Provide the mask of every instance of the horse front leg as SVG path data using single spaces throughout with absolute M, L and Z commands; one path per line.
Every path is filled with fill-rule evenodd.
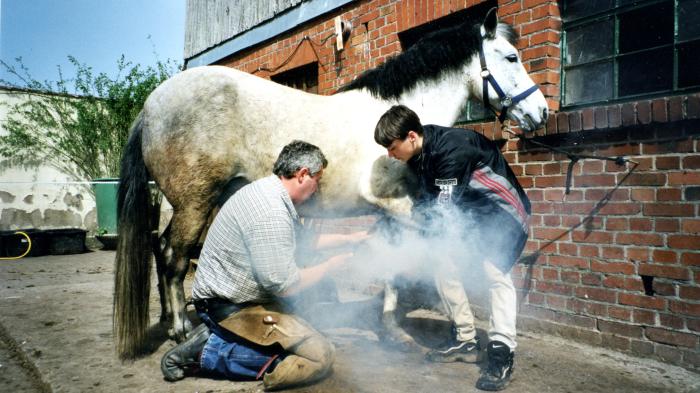
M 387 279 L 384 288 L 384 304 L 382 317 L 383 331 L 382 337 L 390 346 L 405 352 L 412 352 L 418 350 L 419 346 L 415 341 L 404 329 L 399 326 L 397 319 L 398 297 L 398 289 Z

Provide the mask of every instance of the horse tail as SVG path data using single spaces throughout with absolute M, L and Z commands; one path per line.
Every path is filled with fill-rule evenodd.
M 144 349 L 146 341 L 146 332 L 149 322 L 149 309 L 151 257 L 150 195 L 148 183 L 149 175 L 144 162 L 142 144 L 143 112 L 141 112 L 131 127 L 130 136 L 122 156 L 120 181 L 118 189 L 117 205 L 118 225 L 118 239 L 115 262 L 115 281 L 113 307 L 113 330 L 116 343 L 116 349 L 120 359 L 133 359 Z

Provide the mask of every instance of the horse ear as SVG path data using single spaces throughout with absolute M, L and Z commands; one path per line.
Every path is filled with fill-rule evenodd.
M 481 28 L 481 33 L 482 37 L 487 38 L 495 38 L 496 34 L 497 24 L 498 26 L 497 8 L 495 7 L 489 10 L 486 16 L 483 24 Z

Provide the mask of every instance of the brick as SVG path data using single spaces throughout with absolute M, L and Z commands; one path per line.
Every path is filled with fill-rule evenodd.
M 656 157 L 656 168 L 662 170 L 680 169 L 680 157 L 676 156 L 670 157 Z
M 580 282 L 580 274 L 579 272 L 571 271 L 562 271 L 560 275 L 561 275 L 561 279 L 563 282 L 576 284 Z
M 651 327 L 647 327 L 645 330 L 645 335 L 649 340 L 661 343 L 691 348 L 695 348 L 698 342 L 698 338 L 697 335 L 679 332 L 670 330 Z
M 615 303 L 616 297 L 616 291 L 605 289 L 600 288 L 584 287 L 579 287 L 574 289 L 576 296 L 580 298 L 611 303 Z
M 535 187 L 539 188 L 561 187 L 565 185 L 565 176 L 540 176 L 535 178 Z
M 677 295 L 676 286 L 668 282 L 665 282 L 661 279 L 653 281 L 653 291 L 655 295 L 676 297 Z
M 677 188 L 665 188 L 657 190 L 657 201 L 681 201 L 682 196 L 681 189 Z
M 683 218 L 681 227 L 683 232 L 692 234 L 696 234 L 700 233 L 700 219 L 684 219 Z
M 654 250 L 652 253 L 652 261 L 656 263 L 678 263 L 678 253 L 674 251 L 668 250 Z
M 574 176 L 573 183 L 575 187 L 607 187 L 614 186 L 616 182 L 614 175 L 608 174 L 601 174 L 597 175 L 588 175 Z
M 678 364 L 681 362 L 682 356 L 680 352 L 677 347 L 673 346 L 663 345 L 665 344 L 655 343 L 655 353 L 658 357 L 662 361 L 674 364 Z
M 629 351 L 631 339 L 630 338 L 609 334 L 601 334 L 602 338 L 601 345 L 605 347 L 620 351 Z
M 581 275 L 581 280 L 582 284 L 586 285 L 597 286 L 601 285 L 602 281 L 602 278 L 600 274 L 594 273 L 587 273 L 583 272 Z
M 649 264 L 640 264 L 638 268 L 639 275 L 645 275 L 649 276 L 669 278 L 671 279 L 686 280 L 690 279 L 690 274 L 688 268 L 682 267 L 678 267 L 665 265 Z
M 563 240 L 569 240 L 570 237 L 568 233 L 568 229 L 564 228 L 560 229 L 548 228 L 533 228 L 532 233 L 533 238 L 537 239 L 548 240 L 560 239 Z
M 648 357 L 654 354 L 654 345 L 646 341 L 631 340 L 630 350 L 632 354 L 643 357 Z
M 671 219 L 657 218 L 655 221 L 655 225 L 654 227 L 655 231 L 660 232 L 679 232 L 679 223 L 678 219 Z
M 627 218 L 618 218 L 608 217 L 605 221 L 605 229 L 608 231 L 625 231 L 629 229 L 629 227 Z M 651 229 L 651 222 L 649 219 L 649 229 Z M 638 228 L 633 230 L 639 230 Z
M 655 325 L 656 321 L 656 317 L 657 313 L 653 311 L 634 309 L 632 312 L 632 321 L 636 323 L 647 325 Z
M 683 285 L 679 287 L 679 297 L 683 299 L 690 300 L 700 300 L 700 287 L 696 286 L 687 286 Z
M 664 242 L 663 237 L 657 234 L 628 233 L 618 233 L 616 236 L 615 241 L 620 244 L 646 245 L 653 246 L 663 246 Z
M 649 248 L 645 247 L 628 247 L 626 251 L 627 258 L 632 261 L 638 261 L 636 262 L 644 261 L 648 261 L 650 256 Z
M 572 257 L 568 256 L 563 256 L 551 255 L 548 259 L 548 264 L 553 266 L 574 267 L 572 268 L 588 269 L 590 265 L 589 264 L 589 260 L 585 258 Z
M 566 113 L 559 113 L 556 115 L 558 132 L 561 133 L 565 133 L 569 132 L 569 115 Z
M 602 257 L 608 260 L 624 259 L 624 249 L 620 247 L 601 247 Z M 592 260 L 591 264 L 595 271 L 605 271 L 607 270 L 599 270 L 602 269 L 607 269 L 603 262 L 593 261 Z M 614 269 L 618 269 L 614 265 L 608 268 Z M 630 270 L 630 267 L 622 267 L 626 270 Z M 634 271 L 633 266 L 630 271 Z M 617 272 L 616 270 L 612 272 Z
M 688 95 L 687 100 L 686 119 L 693 119 L 700 118 L 700 95 Z
M 669 303 L 669 311 L 676 313 L 693 316 L 696 317 L 700 317 L 700 303 L 687 303 L 689 302 L 671 300 Z
M 594 110 L 594 116 L 595 128 L 598 129 L 606 129 L 609 127 L 608 122 L 607 111 L 605 107 L 596 107 Z
M 634 201 L 647 202 L 656 201 L 655 190 L 650 188 L 636 188 L 631 190 L 631 200 Z
M 612 273 L 633 274 L 635 271 L 635 267 L 633 263 L 627 262 L 608 262 L 592 260 L 591 263 L 591 270 L 597 272 L 608 273 Z M 605 257 L 605 252 L 603 254 Z
M 636 107 L 634 103 L 624 103 L 621 108 L 622 124 L 624 126 L 631 126 L 637 124 L 636 111 Z
M 688 329 L 693 331 L 700 332 L 700 319 L 687 319 L 686 322 Z
M 548 18 L 535 21 L 521 26 L 521 35 L 527 35 L 536 32 L 547 30 L 561 30 L 561 21 L 553 18 Z
M 676 140 L 657 142 L 648 142 L 643 143 L 643 150 L 642 148 L 644 154 L 665 154 L 684 153 L 688 153 L 693 151 L 692 141 L 687 139 L 681 140 Z
M 590 130 L 594 128 L 595 124 L 594 110 L 591 108 L 586 108 L 582 110 L 581 109 L 582 125 L 582 129 L 585 130 Z
M 580 245 L 578 248 L 578 252 L 579 256 L 584 257 L 598 257 L 600 253 L 599 252 L 599 248 L 598 246 L 586 245 Z
M 692 186 L 700 184 L 700 172 L 693 172 L 684 171 L 680 172 L 672 172 L 668 174 L 668 185 L 690 185 Z
M 602 332 L 615 334 L 615 335 L 633 338 L 642 338 L 642 336 L 644 329 L 639 326 L 633 325 L 610 321 L 598 320 L 598 329 Z
M 662 173 L 633 173 L 626 177 L 624 184 L 630 186 L 662 186 L 666 184 L 666 174 Z
M 563 296 L 551 295 L 549 294 L 545 296 L 545 304 L 550 308 L 556 310 L 566 310 L 566 302 L 569 296 Z
M 682 161 L 683 165 L 683 169 L 700 169 L 700 155 L 690 155 L 692 156 L 688 156 L 684 157 Z
M 620 127 L 622 123 L 621 114 L 621 109 L 620 105 L 613 105 L 607 107 L 608 126 L 611 128 L 615 128 Z
M 672 248 L 681 249 L 689 249 L 700 250 L 700 236 L 690 235 L 668 235 L 668 247 Z
M 607 203 L 598 210 L 598 214 L 603 215 L 633 215 L 638 213 L 642 210 L 640 204 L 636 203 Z
M 647 218 L 629 218 L 629 230 L 634 231 L 652 231 L 652 220 Z
M 669 328 L 678 330 L 682 330 L 685 326 L 684 318 L 679 317 L 674 315 L 663 313 L 659 315 L 659 321 L 661 326 Z
M 683 119 L 683 96 L 676 96 L 669 99 L 669 121 L 679 121 Z
M 690 266 L 700 266 L 700 253 L 690 252 L 684 252 L 681 256 L 681 262 L 683 265 Z
M 626 293 L 620 293 L 618 296 L 618 301 L 620 304 L 633 306 L 641 308 L 650 309 L 664 310 L 666 307 L 666 300 L 654 297 L 642 295 Z
M 647 124 L 651 123 L 652 119 L 651 106 L 651 102 L 647 100 L 644 100 L 637 102 L 637 117 L 640 124 Z
M 651 102 L 652 108 L 652 118 L 654 122 L 667 122 L 668 120 L 667 99 L 656 99 Z
M 608 313 L 609 317 L 625 321 L 631 321 L 632 316 L 632 312 L 630 309 L 621 307 L 613 306 L 608 306 Z
M 643 206 L 643 214 L 646 216 L 666 216 L 671 217 L 694 216 L 694 208 L 693 204 L 680 204 L 658 203 L 645 203 Z
M 589 233 L 584 231 L 572 231 L 572 240 L 576 242 L 589 243 L 602 243 L 609 244 L 612 242 L 613 236 L 611 233 L 594 231 Z
M 548 135 L 552 135 L 557 133 L 557 118 L 556 114 L 552 113 L 548 116 L 546 123 L 545 130 L 546 128 L 546 134 Z

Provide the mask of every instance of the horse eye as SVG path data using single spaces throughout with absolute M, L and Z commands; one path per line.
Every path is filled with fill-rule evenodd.
M 506 58 L 509 62 L 514 63 L 518 61 L 518 59 L 517 55 L 513 54 L 506 56 Z

